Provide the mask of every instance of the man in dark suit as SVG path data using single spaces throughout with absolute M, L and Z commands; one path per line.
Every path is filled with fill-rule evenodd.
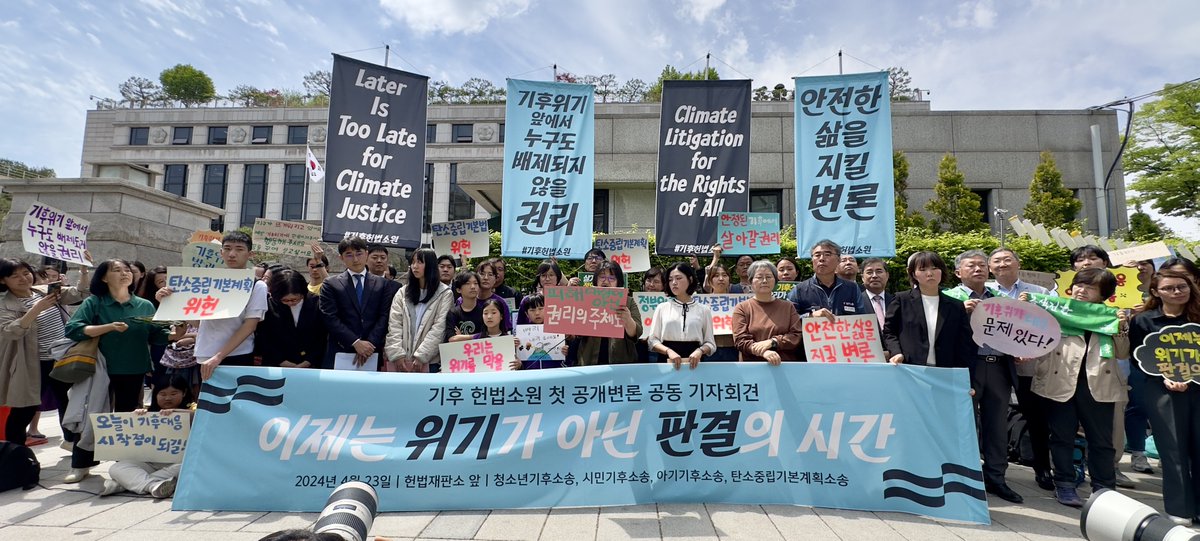
M 885 291 L 889 280 L 889 274 L 886 269 L 885 262 L 879 258 L 869 258 L 863 261 L 862 270 L 862 283 L 867 305 L 875 311 L 881 330 L 884 324 L 887 307 L 894 297 L 892 293 Z
M 339 257 L 347 268 L 345 272 L 327 279 L 320 291 L 320 310 L 324 317 L 329 336 L 323 367 L 331 369 L 335 367 L 335 355 L 339 353 L 353 353 L 355 364 L 362 366 L 373 353 L 382 352 L 392 300 L 399 288 L 399 284 L 369 273 L 366 268 L 368 254 L 366 242 L 359 237 L 351 237 L 340 242 L 338 246 Z

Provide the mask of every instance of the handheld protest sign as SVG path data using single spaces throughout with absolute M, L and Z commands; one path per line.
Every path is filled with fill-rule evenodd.
M 1178 382 L 1200 382 L 1196 380 L 1200 375 L 1200 324 L 1188 323 L 1183 325 L 1169 326 L 1147 336 L 1144 343 L 1134 350 L 1133 357 L 1137 362 L 1139 368 L 1145 373 Z
M 488 224 L 486 218 L 477 220 L 463 220 L 437 223 L 431 224 L 434 249 L 440 254 L 448 254 L 454 257 L 468 258 L 487 257 L 490 253 L 490 245 Z
M 256 217 L 253 229 L 253 236 L 256 252 L 267 253 L 309 258 L 312 254 L 312 245 L 321 241 L 321 226 L 313 224 L 280 220 L 272 220 Z
M 1137 277 L 1138 271 L 1134 268 L 1119 267 L 1107 269 L 1116 277 L 1117 287 L 1114 295 L 1104 301 L 1107 306 L 1118 308 L 1132 308 L 1142 303 L 1142 292 L 1138 289 L 1140 282 Z M 1077 271 L 1063 271 L 1058 273 L 1057 284 L 1057 291 L 1060 296 L 1069 297 L 1068 291 Z
M 156 412 L 152 412 L 139 415 L 131 412 L 121 412 L 89 414 L 95 436 L 95 455 L 98 460 L 131 460 L 147 462 L 172 463 L 182 463 L 190 431 L 191 423 L 190 415 L 180 411 L 168 415 Z
M 650 267 L 649 242 L 645 234 L 630 234 L 628 235 L 600 235 L 596 237 L 592 247 L 602 250 L 613 261 L 621 266 L 624 273 L 648 271 Z
M 718 243 L 727 255 L 740 255 L 775 254 L 780 253 L 779 238 L 780 226 L 778 213 L 739 212 L 726 212 L 721 214 L 718 224 Z
M 458 342 L 451 342 L 440 344 L 439 348 L 442 371 L 449 373 L 478 373 L 507 371 L 509 362 L 516 359 L 515 350 L 515 342 L 512 336 L 495 337 Z
M 223 266 L 224 263 L 220 253 L 222 245 L 211 242 L 191 242 L 185 246 L 182 252 L 182 266 L 186 267 L 211 269 Z
M 562 350 L 562 346 L 566 343 L 565 335 L 558 333 L 546 333 L 541 324 L 515 325 L 514 334 L 518 343 L 516 347 L 516 358 L 521 361 L 544 362 L 554 361 L 560 363 L 565 360 L 565 355 Z
M 696 294 L 693 298 L 696 302 L 708 306 L 712 312 L 713 335 L 732 335 L 732 313 L 737 304 L 753 297 L 753 295 L 748 293 L 741 294 Z M 643 311 L 643 318 L 647 317 Z M 649 321 L 645 325 L 649 327 Z
M 583 287 L 558 286 L 545 289 L 545 322 L 544 327 L 546 331 L 571 335 L 622 338 L 625 333 L 623 325 L 615 310 L 626 304 L 627 290 L 622 288 Z
M 840 363 L 886 362 L 875 314 L 861 314 L 852 316 L 839 316 L 833 321 L 823 318 L 802 318 L 803 344 L 809 362 Z
M 1045 309 L 1035 304 L 1005 297 L 995 297 L 982 300 L 972 312 L 970 320 L 975 343 L 981 346 L 986 346 L 1012 356 L 1029 358 L 1042 356 L 1058 347 L 1062 339 L 1062 331 L 1059 321 Z
M 178 267 L 168 267 L 167 286 L 173 290 L 172 294 L 163 298 L 154 316 L 154 320 L 186 320 L 223 319 L 239 316 L 249 301 L 256 282 L 253 269 L 205 269 Z
M 644 340 L 648 338 L 653 320 L 654 311 L 657 306 L 667 301 L 667 297 L 664 293 L 652 292 L 636 292 L 632 294 L 637 304 L 643 325 L 643 332 L 639 339 Z
M 90 222 L 73 215 L 35 201 L 24 215 L 20 233 L 25 251 L 31 253 L 91 267 L 92 263 L 83 256 L 88 249 L 87 234 L 90 228 Z

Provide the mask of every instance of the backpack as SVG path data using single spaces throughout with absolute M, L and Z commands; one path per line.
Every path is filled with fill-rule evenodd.
M 1008 440 L 1008 461 L 1025 465 L 1032 465 L 1034 461 L 1032 446 L 1026 419 L 1016 408 L 1010 407 L 1007 420 Z
M 26 491 L 38 485 L 40 474 L 40 465 L 31 449 L 22 445 L 6 441 L 0 441 L 0 493 L 19 487 Z

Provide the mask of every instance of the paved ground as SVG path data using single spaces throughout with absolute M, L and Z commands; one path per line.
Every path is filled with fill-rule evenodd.
M 625 507 L 411 513 L 385 513 L 376 518 L 371 534 L 396 539 L 552 540 L 709 540 L 750 539 L 754 541 L 793 540 L 1011 540 L 1080 539 L 1079 511 L 1056 504 L 1049 492 L 1036 488 L 1030 468 L 1010 466 L 1009 484 L 1026 498 L 1022 506 L 991 498 L 992 526 L 966 525 L 897 513 L 877 513 L 791 506 L 706 504 L 654 504 Z M 69 468 L 69 454 L 57 446 L 61 441 L 53 415 L 40 423 L 51 442 L 34 448 L 43 467 L 41 488 L 0 493 L 0 540 L 43 541 L 70 540 L 254 540 L 279 529 L 310 526 L 317 514 L 171 512 L 170 501 L 128 496 L 97 497 L 107 468 L 103 465 L 92 470 L 95 474 L 76 486 L 62 483 Z M 1121 469 L 1138 482 L 1139 489 L 1122 491 L 1162 511 L 1160 478 L 1129 472 L 1127 461 Z

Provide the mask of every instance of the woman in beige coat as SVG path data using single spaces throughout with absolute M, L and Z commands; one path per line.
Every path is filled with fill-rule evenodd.
M 419 249 L 413 253 L 409 268 L 407 284 L 395 295 L 390 312 L 388 330 L 385 340 L 384 351 L 388 362 L 384 365 L 386 372 L 430 372 L 430 365 L 440 364 L 439 345 L 443 342 L 445 325 L 453 300 L 451 288 L 439 281 L 436 252 L 429 249 Z
M 1082 336 L 1063 336 L 1058 348 L 1036 360 L 1032 391 L 1043 399 L 1041 404 L 1050 429 L 1050 447 L 1057 501 L 1065 506 L 1080 507 L 1084 504 L 1076 492 L 1076 476 L 1073 464 L 1074 442 L 1078 426 L 1083 425 L 1088 445 L 1087 461 L 1094 491 L 1100 488 L 1115 489 L 1115 480 L 1113 429 L 1114 403 L 1127 400 L 1127 388 L 1116 359 L 1128 357 L 1129 343 L 1125 311 L 1118 311 L 1121 333 L 1112 337 L 1114 351 L 1102 353 L 1101 335 L 1089 331 Z M 1102 267 L 1080 270 L 1074 278 L 1069 291 L 1074 300 L 1101 304 L 1114 293 L 1117 283 L 1113 274 Z
M 75 287 L 52 287 L 46 295 L 34 289 L 34 270 L 27 262 L 3 258 L 0 262 L 0 406 L 9 406 L 11 410 L 5 426 L 5 439 L 23 446 L 26 442 L 27 428 L 41 404 L 43 363 L 51 363 L 50 344 L 64 337 L 64 316 L 59 303 L 74 303 L 82 299 L 83 294 Z M 61 401 L 65 404 L 65 391 L 68 386 L 63 384 Z

